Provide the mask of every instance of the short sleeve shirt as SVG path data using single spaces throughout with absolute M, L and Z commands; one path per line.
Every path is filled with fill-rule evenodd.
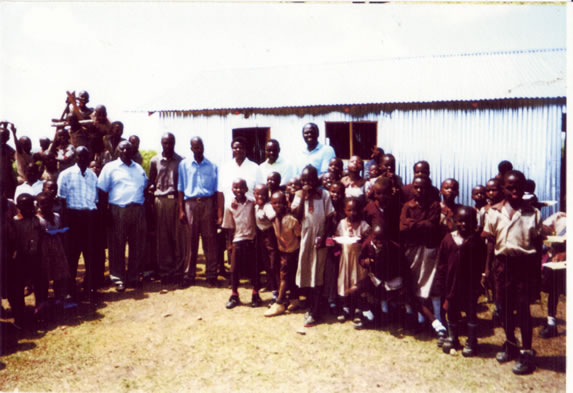
M 222 227 L 226 229 L 234 229 L 234 233 L 233 242 L 237 242 L 245 240 L 253 240 L 256 234 L 256 230 L 254 210 L 255 202 L 249 199 L 248 199 L 243 203 L 238 203 L 236 208 L 232 208 L 230 204 L 227 208 L 226 206 Z
M 309 164 L 316 168 L 319 176 L 322 174 L 327 172 L 330 160 L 336 157 L 334 150 L 331 146 L 325 145 L 320 143 L 310 152 L 306 149 L 302 150 L 302 155 L 299 162 L 298 170 L 298 174 L 302 173 L 303 168 Z
M 57 183 L 58 185 L 58 197 L 66 200 L 67 207 L 71 209 L 84 210 L 94 210 L 97 208 L 96 203 L 98 202 L 97 185 L 98 179 L 94 172 L 88 169 L 82 174 L 78 164 L 65 170 L 59 175 Z
M 144 204 L 144 190 L 147 184 L 147 177 L 141 165 L 132 160 L 130 165 L 126 165 L 121 159 L 117 159 L 103 166 L 98 182 L 98 188 L 109 194 L 108 200 L 110 204 L 123 207 L 133 203 L 140 204 Z

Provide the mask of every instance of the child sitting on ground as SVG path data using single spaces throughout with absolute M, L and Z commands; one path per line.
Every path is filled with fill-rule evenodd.
M 463 350 L 462 355 L 466 357 L 474 356 L 477 351 L 477 336 L 478 322 L 476 310 L 481 287 L 480 280 L 485 260 L 485 246 L 476 230 L 477 220 L 475 210 L 470 207 L 460 206 L 456 211 L 454 218 L 456 229 L 445 236 L 441 243 L 438 253 L 438 264 L 435 282 L 436 288 L 444 300 L 443 307 L 446 312 L 448 323 L 448 337 L 444 343 L 442 349 L 444 353 L 449 353 L 451 349 L 459 349 L 458 337 L 461 318 L 461 311 L 465 311 L 468 323 L 467 327 L 468 337 Z
M 235 307 L 240 303 L 238 291 L 240 267 L 248 266 L 248 270 L 251 276 L 252 290 L 251 307 L 258 307 L 262 305 L 262 301 L 259 295 L 259 277 L 258 268 L 256 265 L 256 258 L 253 258 L 254 252 L 254 241 L 256 233 L 256 229 L 254 209 L 255 203 L 251 200 L 247 199 L 246 195 L 248 188 L 245 179 L 236 179 L 232 185 L 232 190 L 235 197 L 231 204 L 225 210 L 222 227 L 229 230 L 229 234 L 232 241 L 231 268 L 231 281 L 232 293 L 226 305 L 227 310 Z
M 266 272 L 267 285 L 266 289 L 271 291 L 275 302 L 278 295 L 279 265 L 277 242 L 272 225 L 272 221 L 275 217 L 275 213 L 269 201 L 269 191 L 267 185 L 259 184 L 254 187 L 255 207 L 255 218 L 257 229 L 257 233 L 255 243 L 257 250 L 257 257 L 260 262 L 257 266 L 263 267 Z M 277 183 L 280 184 L 280 174 Z M 268 177 L 271 178 L 272 174 Z
M 271 204 L 276 216 L 272 222 L 273 229 L 276 237 L 280 261 L 280 277 L 278 295 L 275 303 L 264 313 L 265 317 L 270 317 L 279 315 L 285 312 L 287 303 L 286 296 L 288 290 L 290 290 L 290 297 L 294 302 L 298 303 L 298 291 L 294 284 L 300 244 L 301 228 L 300 223 L 292 214 L 288 213 L 288 206 L 285 194 L 281 191 L 276 191 L 271 198 Z
M 360 314 L 355 312 L 357 308 L 361 306 L 357 297 L 349 295 L 351 289 L 355 288 L 358 282 L 366 276 L 367 272 L 359 263 L 359 259 L 362 241 L 370 234 L 370 226 L 362 219 L 361 210 L 361 204 L 359 200 L 353 198 L 345 199 L 345 218 L 339 222 L 335 235 L 342 247 L 339 263 L 338 286 L 337 284 L 338 293 L 342 307 L 342 311 L 337 319 L 341 322 L 351 318 L 356 314 L 357 318 Z

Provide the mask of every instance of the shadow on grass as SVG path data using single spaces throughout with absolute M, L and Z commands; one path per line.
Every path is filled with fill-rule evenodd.
M 539 369 L 543 369 L 557 372 L 562 373 L 566 372 L 566 356 L 536 356 L 536 364 Z

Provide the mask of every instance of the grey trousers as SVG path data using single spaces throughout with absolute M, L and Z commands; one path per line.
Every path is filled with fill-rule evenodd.
M 110 269 L 110 275 L 111 279 L 114 284 L 136 282 L 139 278 L 143 265 L 143 255 L 145 248 L 146 225 L 144 205 L 132 204 L 125 207 L 121 207 L 114 205 L 110 205 L 111 221 L 108 232 Z M 128 265 L 126 270 L 126 263 L 125 250 L 126 242 L 129 246 L 129 252 Z
M 190 239 L 190 250 L 188 250 L 185 263 L 184 273 L 185 277 L 191 279 L 195 278 L 199 238 L 201 235 L 203 249 L 206 259 L 206 278 L 209 279 L 217 278 L 216 232 L 216 211 L 215 196 L 208 198 L 189 199 L 185 201 L 185 212 L 188 223 L 188 232 Z
M 189 240 L 189 236 L 187 226 L 181 223 L 179 219 L 179 213 L 178 202 L 176 198 L 160 197 L 156 197 L 154 201 L 156 217 L 156 228 L 157 260 L 159 270 L 159 274 L 162 279 L 181 277 L 183 273 Z

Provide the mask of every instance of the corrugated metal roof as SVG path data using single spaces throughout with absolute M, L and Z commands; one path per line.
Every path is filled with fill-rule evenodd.
M 136 109 L 145 111 L 180 111 L 233 108 L 270 108 L 373 103 L 411 103 L 529 98 L 550 98 L 566 96 L 566 49 L 560 48 L 504 52 L 380 59 L 322 65 L 303 65 L 209 71 L 199 73 L 186 82 L 181 82 L 180 87 Z

